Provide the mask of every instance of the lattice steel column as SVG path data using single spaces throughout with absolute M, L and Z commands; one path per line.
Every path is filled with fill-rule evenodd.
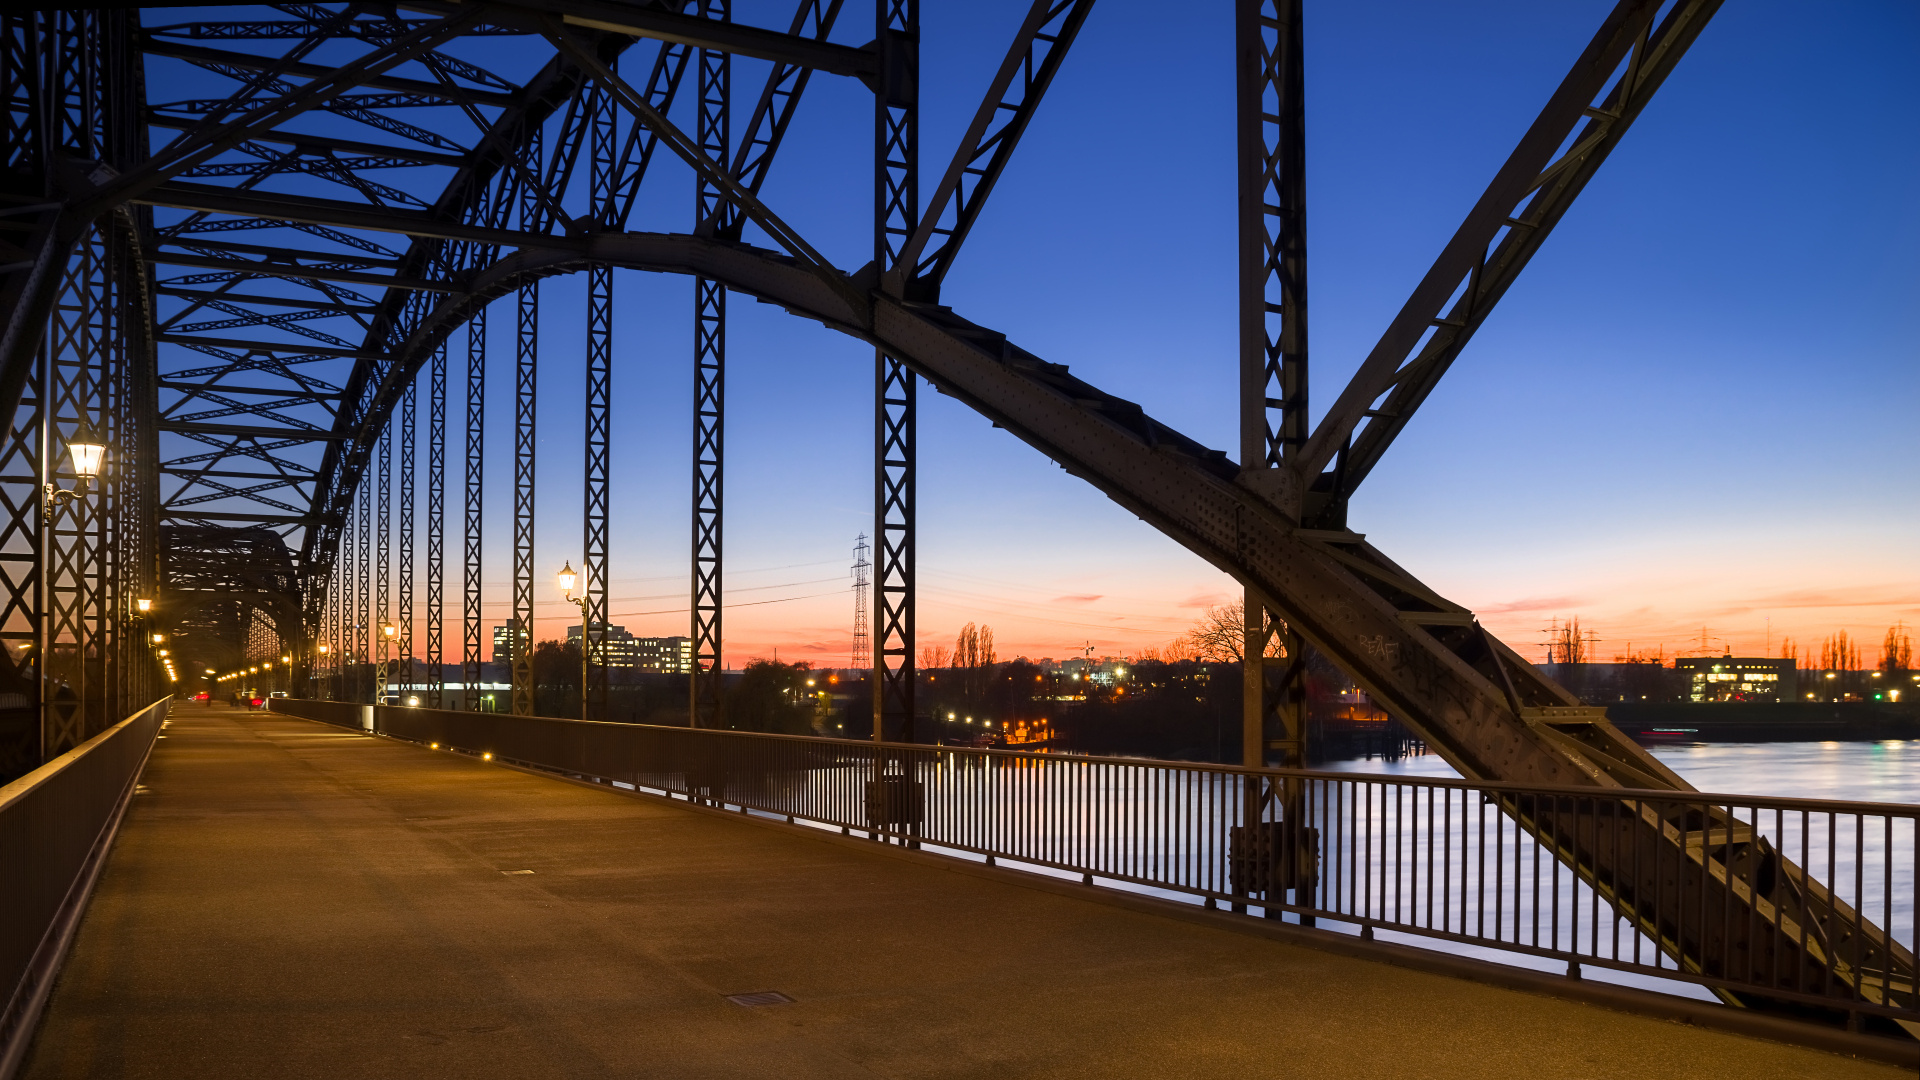
M 605 720 L 608 689 L 606 641 L 608 637 L 610 418 L 612 359 L 612 269 L 604 263 L 588 267 L 588 305 L 585 386 L 582 596 L 582 719 Z M 612 188 L 615 170 L 616 107 L 612 94 L 596 84 L 589 89 L 590 199 L 595 222 L 607 228 L 612 212 Z
M 434 353 L 431 365 L 427 435 L 428 443 L 426 611 L 425 659 L 428 707 L 435 709 L 444 709 L 444 592 L 447 363 L 446 347 L 443 343 Z
M 392 643 L 384 630 L 392 621 L 391 595 L 391 533 L 393 432 L 390 424 L 381 431 L 377 446 L 377 490 L 372 493 L 375 500 L 375 592 L 374 609 L 369 620 L 377 654 L 374 676 L 373 703 L 384 705 L 390 677 L 390 648 Z
M 45 657 L 41 747 L 42 761 L 68 751 L 91 736 L 93 701 L 102 690 L 96 665 L 99 654 L 99 503 L 95 492 L 51 503 L 44 539 L 43 594 L 46 604 L 41 654 Z M 88 441 L 98 437 L 96 368 L 116 342 L 113 298 L 107 269 L 105 237 L 92 228 L 75 245 L 59 289 L 43 349 L 48 407 L 40 455 L 46 483 L 70 491 L 78 485 L 69 446 L 83 430 Z
M 397 655 L 401 665 L 401 690 L 403 697 L 414 688 L 415 679 L 413 651 L 416 471 L 416 385 L 410 381 L 404 393 L 401 412 L 399 475 L 399 537 L 396 624 L 398 630 Z
M 726 291 L 723 285 L 702 277 L 694 278 L 694 426 L 692 508 L 692 640 L 693 668 L 690 679 L 690 724 L 710 729 L 721 725 L 723 664 L 723 587 L 724 403 L 726 351 Z M 731 66 L 728 53 L 702 49 L 699 55 L 699 106 L 697 136 L 701 152 L 717 164 L 726 165 L 731 141 L 729 111 Z M 727 204 L 718 190 L 696 176 L 696 224 L 723 217 Z M 701 0 L 702 16 L 730 20 L 728 0 Z
M 481 700 L 477 685 L 482 681 L 483 657 L 482 565 L 484 472 L 484 432 L 486 308 L 477 309 L 467 325 L 468 347 L 466 370 L 465 490 L 463 536 L 463 651 L 462 656 L 463 708 L 467 711 L 480 711 Z
M 354 615 L 354 656 L 359 668 L 351 672 L 354 699 L 361 699 L 371 691 L 364 682 L 371 674 L 372 655 L 369 646 L 369 632 L 373 616 L 371 588 L 371 578 L 375 559 L 371 536 L 372 516 L 370 486 L 363 472 L 358 493 L 358 538 L 359 554 L 356 585 L 357 599 Z
M 326 695 L 329 700 L 345 700 L 345 687 L 342 678 L 347 644 L 348 622 L 347 612 L 350 605 L 350 567 L 353 556 L 351 522 L 350 516 L 340 529 L 341 547 L 335 559 L 329 585 L 329 620 L 327 666 L 328 689 Z
M 12 707 L 0 713 L 0 785 L 40 765 L 41 721 L 40 639 L 42 602 L 43 488 L 41 439 L 43 366 L 36 363 L 28 374 L 19 405 L 11 417 L 5 442 L 0 445 L 0 694 L 7 695 Z
M 516 333 L 513 541 L 512 568 L 512 619 L 510 629 L 512 672 L 512 710 L 515 715 L 534 715 L 531 657 L 533 626 L 534 531 L 536 459 L 538 283 L 521 287 L 518 296 Z
M 1308 439 L 1308 405 L 1304 109 L 1302 0 L 1236 0 L 1241 448 L 1243 481 L 1298 516 L 1301 496 L 1289 465 Z M 1304 762 L 1297 689 L 1305 671 L 1295 646 L 1301 644 L 1249 589 L 1244 596 L 1243 764 L 1264 765 L 1268 749 L 1279 750 L 1282 765 L 1299 768 Z M 1275 632 L 1289 644 L 1282 685 L 1276 687 L 1265 652 Z
M 915 540 L 915 377 L 896 359 L 876 349 L 875 443 L 874 738 L 914 740 Z M 918 0 L 877 0 L 877 14 L 881 77 L 875 100 L 875 264 L 883 281 L 899 259 L 902 247 L 918 227 L 920 210 L 917 175 Z

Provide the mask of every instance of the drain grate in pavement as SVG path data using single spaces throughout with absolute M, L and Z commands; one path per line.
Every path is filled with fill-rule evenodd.
M 750 993 L 726 995 L 726 1000 L 742 1007 L 758 1007 L 794 1003 L 796 1000 L 778 991 L 763 991 Z

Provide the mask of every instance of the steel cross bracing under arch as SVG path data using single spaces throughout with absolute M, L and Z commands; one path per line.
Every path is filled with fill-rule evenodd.
M 702 18 L 685 4 L 573 0 L 445 4 L 424 0 L 399 11 L 288 4 L 257 20 L 150 25 L 140 41 L 155 69 L 162 60 L 229 84 L 151 106 L 153 127 L 184 134 L 150 161 L 74 183 L 56 218 L 124 206 L 155 208 L 142 256 L 167 304 L 155 314 L 167 455 L 160 513 L 172 527 L 292 540 L 259 559 L 302 576 L 310 626 L 329 601 L 325 583 L 378 438 L 418 372 L 494 300 L 595 264 L 688 275 L 770 302 L 871 343 L 880 357 L 972 407 L 1236 579 L 1304 645 L 1323 651 L 1466 776 L 1605 789 L 1687 786 L 1481 628 L 1470 611 L 1441 597 L 1344 526 L 1348 499 L 1718 7 L 1713 0 L 1621 0 L 1327 417 L 1305 438 L 1288 413 L 1285 335 L 1261 347 L 1258 393 L 1279 389 L 1278 424 L 1259 416 L 1265 460 L 1240 465 L 934 302 L 939 285 L 1086 13 L 1086 6 L 1038 0 L 928 205 L 882 184 L 878 243 L 887 255 L 868 268 L 835 267 L 757 195 L 804 82 L 797 73 L 857 78 L 881 92 L 879 112 L 918 100 L 902 86 L 906 50 L 828 43 L 821 5 L 804 2 L 789 33 Z M 1515 804 L 1503 808 L 1538 836 L 1575 837 L 1560 857 L 1683 964 L 1736 955 L 1758 968 L 1790 962 L 1833 976 L 1813 983 L 1909 998 L 1913 957 L 1758 841 L 1701 843 L 1725 822 L 1637 815 L 1614 836 L 1552 808 Z M 691 49 L 724 51 L 776 64 L 749 134 L 728 165 L 669 118 Z M 718 197 L 686 234 L 626 231 L 652 156 L 663 147 Z M 590 127 L 582 110 L 603 90 L 620 109 L 611 227 L 581 202 L 573 166 Z M 1662 905 L 1662 879 L 1610 854 L 1652 845 L 1672 853 L 1660 866 L 1699 878 L 1737 919 L 1684 923 Z M 472 35 L 519 35 L 543 63 L 526 77 L 504 78 L 456 54 Z M 1284 226 L 1262 239 L 1284 282 L 1292 252 Z M 1847 957 L 1791 929 L 1812 924 L 1849 941 Z M 435 195 L 384 176 L 412 170 L 445 179 Z M 1285 138 L 1260 148 L 1283 188 L 1287 178 Z M 364 653 L 366 625 L 347 612 L 337 628 Z M 1256 21 L 1273 31 L 1292 6 L 1258 4 Z M 351 575 L 365 609 L 365 533 Z M 632 50 L 653 61 L 644 86 L 614 70 L 639 71 Z M 1281 49 L 1264 77 L 1276 86 L 1290 78 Z

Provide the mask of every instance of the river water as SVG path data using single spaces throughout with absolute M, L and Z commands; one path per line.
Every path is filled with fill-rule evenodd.
M 1920 804 L 1920 740 L 1890 740 L 1877 742 L 1796 742 L 1687 744 L 1653 747 L 1651 753 L 1701 791 L 1722 794 Z M 1392 761 L 1360 759 L 1330 763 L 1319 767 L 1332 771 L 1369 772 L 1407 776 L 1452 777 L 1459 775 L 1436 755 L 1429 754 Z

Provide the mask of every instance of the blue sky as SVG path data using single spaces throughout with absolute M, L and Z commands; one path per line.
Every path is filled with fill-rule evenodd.
M 1920 221 L 1911 196 L 1920 155 L 1920 7 L 1894 2 L 1802 5 L 1743 0 L 1721 11 L 1354 501 L 1352 525 L 1527 652 L 1551 617 L 1578 616 L 1601 636 L 1599 651 L 1684 646 L 1701 631 L 1741 652 L 1846 628 L 1875 640 L 1894 619 L 1920 624 L 1916 326 Z M 1230 5 L 1101 0 L 948 281 L 944 302 L 1213 446 L 1235 447 Z M 1606 3 L 1316 3 L 1307 8 L 1309 219 L 1314 401 L 1329 404 L 1604 16 Z M 962 621 L 994 624 L 1003 654 L 1125 653 L 1170 639 L 1234 584 L 962 406 L 929 393 L 921 398 L 922 643 L 948 644 Z M 768 655 L 844 664 L 853 619 L 846 565 L 855 534 L 871 528 L 871 349 L 737 295 L 730 325 L 728 547 L 731 601 L 728 661 Z M 614 620 L 644 633 L 685 632 L 692 283 L 622 272 L 618 278 Z M 816 77 L 763 197 L 846 268 L 869 258 L 871 101 L 857 83 Z M 544 285 L 540 566 L 579 561 L 580 280 Z M 1025 5 L 986 1 L 924 4 L 922 169 L 930 191 Z M 637 228 L 683 229 L 693 201 L 691 173 L 658 159 Z M 490 475 L 506 480 L 510 342 L 495 340 Z M 739 3 L 737 19 L 784 27 L 787 4 Z M 736 63 L 736 102 L 744 117 L 765 68 Z M 571 608 L 543 595 L 541 636 L 556 634 Z M 505 487 L 492 488 L 488 532 L 507 535 Z M 852 5 L 836 39 L 858 45 L 869 27 Z M 501 550 L 488 590 L 504 614 L 508 565 Z

